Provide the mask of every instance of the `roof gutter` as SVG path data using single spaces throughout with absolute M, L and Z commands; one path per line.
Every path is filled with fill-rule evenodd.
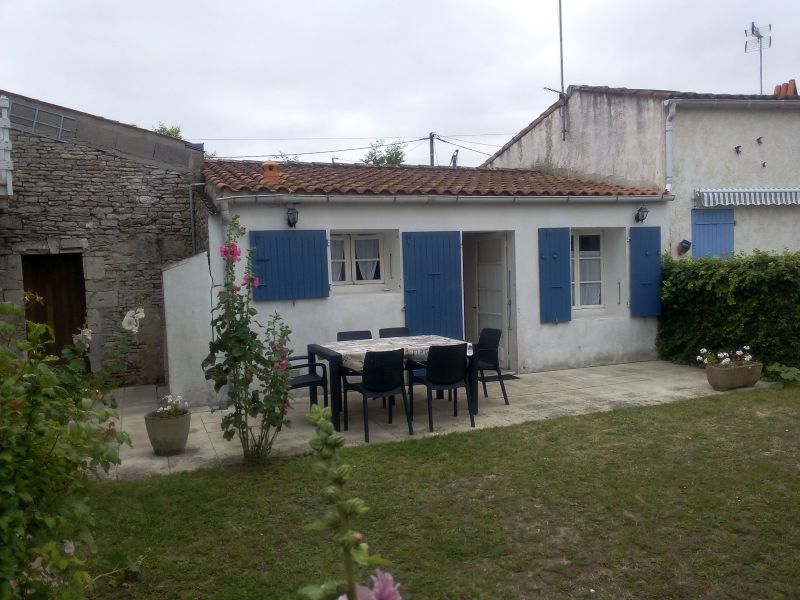
M 662 102 L 667 111 L 665 126 L 665 188 L 668 192 L 672 193 L 674 164 L 673 160 L 673 137 L 674 121 L 679 104 L 685 107 L 702 108 L 731 109 L 774 109 L 795 110 L 800 109 L 800 98 L 796 100 L 785 99 L 781 100 L 772 99 L 758 100 L 711 99 L 674 98 L 665 100 Z
M 273 194 L 239 195 L 217 197 L 224 222 L 230 222 L 230 206 L 234 204 L 243 205 L 286 206 L 297 204 L 345 204 L 446 205 L 458 204 L 465 205 L 524 205 L 547 204 L 594 204 L 664 202 L 674 200 L 674 195 L 669 194 L 651 195 L 616 195 L 594 196 L 571 195 L 557 196 L 526 196 L 522 195 L 506 196 L 435 195 L 391 195 L 369 196 L 318 194 L 294 194 Z

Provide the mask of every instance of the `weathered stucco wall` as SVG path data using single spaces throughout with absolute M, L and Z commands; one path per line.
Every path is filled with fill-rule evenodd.
M 674 122 L 674 192 L 676 197 L 671 218 L 671 237 L 673 242 L 691 238 L 691 208 L 695 206 L 693 190 L 707 188 L 800 188 L 800 109 L 758 108 L 701 108 L 680 104 Z M 760 206 L 756 207 L 734 207 L 735 225 L 734 234 L 735 252 L 748 252 L 756 249 L 781 251 L 785 248 L 796 250 L 800 248 L 800 206 Z M 741 154 L 736 153 L 735 146 L 741 146 Z
M 560 110 L 555 110 L 505 152 L 495 159 L 490 166 L 497 168 L 531 168 L 553 173 L 611 183 L 656 189 L 664 189 L 664 111 L 661 101 L 642 96 L 577 92 L 570 96 L 567 106 L 567 139 L 562 142 Z
M 540 206 L 430 205 L 345 204 L 334 206 L 299 203 L 300 228 L 330 230 L 393 230 L 391 236 L 399 242 L 404 231 L 514 231 L 515 295 L 512 299 L 512 335 L 516 336 L 517 362 L 511 369 L 525 372 L 652 359 L 656 357 L 655 348 L 656 318 L 630 318 L 628 307 L 628 280 L 626 228 L 633 225 L 633 215 L 638 205 L 629 203 L 595 205 L 579 204 L 545 204 Z M 614 264 L 606 273 L 608 303 L 605 309 L 574 311 L 572 322 L 555 325 L 540 323 L 539 300 L 538 227 L 606 228 L 615 240 L 608 248 L 608 257 Z M 291 345 L 295 353 L 305 354 L 307 343 L 333 341 L 340 330 L 369 329 L 376 335 L 379 328 L 403 325 L 402 259 L 398 242 L 393 261 L 396 281 L 377 292 L 333 287 L 329 298 L 255 303 L 260 321 L 278 310 L 292 330 Z M 230 208 L 248 230 L 286 229 L 285 207 L 234 205 Z M 172 307 L 167 307 L 170 354 L 187 355 L 199 344 L 208 343 L 204 333 L 188 336 L 173 335 Z M 213 279 L 219 284 L 222 276 L 222 262 L 216 249 L 222 241 L 222 223 L 219 217 L 211 218 L 209 229 Z M 646 225 L 662 225 L 662 246 L 666 248 L 667 203 L 653 203 Z M 170 379 L 171 391 L 200 390 L 204 384 L 198 379 L 190 382 L 182 373 L 173 372 L 171 359 Z M 178 301 L 182 310 L 188 310 L 187 303 L 205 304 L 207 296 L 199 293 L 185 294 Z M 247 239 L 242 239 L 243 252 L 248 248 Z M 214 398 L 207 398 L 196 402 L 213 402 Z
M 161 265 L 187 257 L 191 252 L 188 200 L 188 185 L 197 176 L 191 172 L 167 168 L 156 162 L 146 163 L 74 141 L 59 141 L 39 135 L 12 130 L 12 155 L 14 162 L 14 196 L 0 199 L 0 288 L 5 299 L 20 301 L 23 287 L 21 256 L 27 254 L 78 252 L 83 256 L 88 326 L 94 331 L 91 348 L 94 361 L 102 357 L 104 344 L 115 338 L 125 311 L 142 305 L 147 317 L 142 321 L 137 343 L 132 350 L 129 382 L 152 382 L 164 379 L 165 363 Z

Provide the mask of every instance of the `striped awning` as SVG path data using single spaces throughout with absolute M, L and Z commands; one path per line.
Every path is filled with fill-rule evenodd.
M 786 205 L 800 205 L 800 189 L 776 188 L 764 189 L 753 188 L 749 189 L 695 189 L 695 197 L 700 205 L 705 207 L 728 206 L 763 206 Z

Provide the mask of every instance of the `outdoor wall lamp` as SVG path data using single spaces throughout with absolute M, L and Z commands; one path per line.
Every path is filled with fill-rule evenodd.
M 299 217 L 299 213 L 297 208 L 291 206 L 287 208 L 286 219 L 287 217 L 287 225 L 291 228 L 295 228 L 298 222 Z
M 636 211 L 635 216 L 635 223 L 641 223 L 645 221 L 649 213 L 649 209 L 643 205 Z

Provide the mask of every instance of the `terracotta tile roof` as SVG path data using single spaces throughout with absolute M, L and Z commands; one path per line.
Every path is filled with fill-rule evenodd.
M 719 100 L 782 100 L 788 101 L 800 99 L 796 94 L 796 86 L 792 88 L 794 80 L 789 80 L 791 82 L 776 86 L 774 95 L 744 95 L 685 92 L 667 90 L 624 88 L 614 88 L 606 86 L 574 85 L 569 86 L 566 95 L 566 100 L 577 92 L 593 93 L 611 95 L 621 95 L 645 97 L 660 100 L 676 99 Z M 560 99 L 550 106 L 532 122 L 518 133 L 491 156 L 484 161 L 481 167 L 487 167 L 499 156 L 533 129 L 560 106 Z M 794 94 L 790 93 L 793 88 Z
M 219 189 L 234 192 L 263 193 L 355 195 L 458 195 L 481 196 L 551 196 L 662 195 L 662 190 L 626 187 L 557 176 L 531 170 L 410 166 L 383 167 L 319 163 L 283 163 L 230 160 L 209 160 L 204 163 L 203 173 L 207 182 Z

